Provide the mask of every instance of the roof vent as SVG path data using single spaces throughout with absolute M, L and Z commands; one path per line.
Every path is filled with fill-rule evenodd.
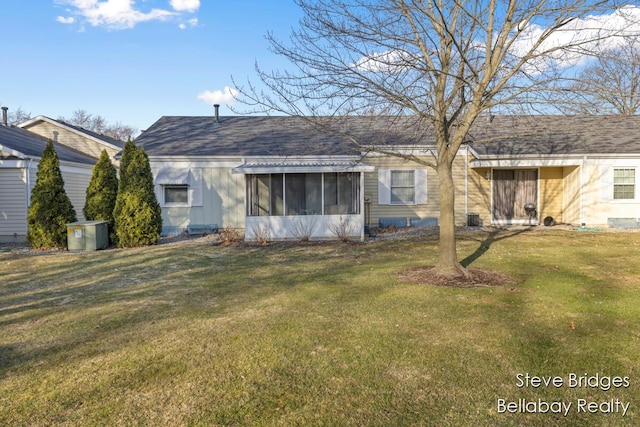
M 2 123 L 4 126 L 8 126 L 8 107 L 4 106 L 2 108 Z
M 214 104 L 215 116 L 216 123 L 219 123 L 219 109 L 220 105 L 218 104 Z

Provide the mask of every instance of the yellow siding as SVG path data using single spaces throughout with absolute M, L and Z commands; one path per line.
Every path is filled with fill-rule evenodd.
M 47 122 L 40 121 L 26 128 L 30 131 L 51 140 L 58 142 L 88 155 L 98 158 L 104 148 L 107 152 L 115 166 L 114 156 L 121 150 L 111 148 L 97 142 L 88 138 L 83 137 L 77 133 L 69 131 L 65 129 Z M 57 132 L 57 138 L 54 132 Z
M 491 215 L 490 211 L 491 207 L 491 179 L 486 177 L 488 173 L 490 178 L 491 168 L 479 168 L 473 169 L 469 168 L 468 201 L 468 212 L 479 214 L 480 218 L 480 224 L 484 226 L 491 224 Z
M 547 167 L 539 169 L 539 206 L 538 213 L 541 221 L 547 216 L 551 216 L 558 222 L 564 221 L 565 180 L 564 171 L 567 168 L 557 167 Z M 476 168 L 469 171 L 469 182 L 468 209 L 470 213 L 479 213 L 482 226 L 492 223 L 491 211 L 492 207 L 491 168 Z
M 553 217 L 556 222 L 563 222 L 563 167 L 546 167 L 540 169 L 539 176 L 539 180 L 540 184 L 539 188 L 540 192 L 539 197 L 539 201 L 540 205 L 538 210 L 540 221 L 549 216 Z
M 365 159 L 365 163 L 375 167 L 377 171 L 365 173 L 364 180 L 364 196 L 370 199 L 370 222 L 371 226 L 377 226 L 380 218 L 439 218 L 438 179 L 435 170 L 424 165 L 396 157 L 369 157 Z M 427 169 L 427 195 L 428 199 L 426 204 L 412 205 L 380 205 L 378 191 L 378 169 L 390 169 L 394 170 L 411 169 Z M 464 157 L 459 155 L 454 163 L 454 183 L 456 187 L 456 223 L 460 225 L 466 224 L 464 191 L 465 187 L 465 162 Z

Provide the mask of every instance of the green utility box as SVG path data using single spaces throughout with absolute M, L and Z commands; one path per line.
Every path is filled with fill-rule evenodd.
M 84 221 L 67 224 L 67 238 L 69 251 L 93 251 L 106 248 L 108 245 L 108 225 L 106 221 Z

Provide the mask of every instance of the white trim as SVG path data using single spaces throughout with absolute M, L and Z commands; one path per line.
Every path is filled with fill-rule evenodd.
M 406 155 L 423 156 L 428 156 L 432 158 L 437 155 L 437 145 L 419 145 L 411 146 L 389 145 L 379 145 L 372 148 L 370 151 L 362 152 L 362 156 L 379 157 L 389 157 Z M 455 156 L 461 156 L 466 158 L 469 154 L 467 147 L 467 144 L 462 144 Z
M 190 188 L 188 184 L 177 184 L 167 183 L 165 184 L 159 184 L 161 191 L 161 207 L 173 208 L 174 207 L 191 207 L 191 199 Z M 166 202 L 166 191 L 167 187 L 185 187 L 187 194 L 187 202 L 183 203 L 179 202 Z
M 269 164 L 247 164 L 236 167 L 232 169 L 232 174 L 272 174 L 283 173 L 287 174 L 296 173 L 323 173 L 346 172 L 371 172 L 376 169 L 372 166 L 350 163 L 340 164 L 336 163 L 316 164 L 299 164 L 295 163 L 291 164 L 287 163 Z
M 342 226 L 346 226 L 349 231 L 349 238 L 356 239 L 364 239 L 364 214 L 325 215 L 269 216 L 245 216 L 245 239 L 250 241 L 254 240 L 258 237 L 256 233 L 262 230 L 268 230 L 270 239 L 277 240 L 296 240 L 301 237 L 294 234 L 294 230 L 302 224 L 305 224 L 311 230 L 310 239 L 333 240 L 339 238 L 331 231 L 338 229 Z
M 161 185 L 188 185 L 189 181 L 188 177 L 190 169 L 186 168 L 167 168 L 157 169 L 153 168 L 152 171 L 153 178 L 155 183 Z
M 506 159 L 484 160 L 480 160 L 476 159 L 471 161 L 471 168 L 532 168 L 543 167 L 566 166 L 580 166 L 582 163 L 582 159 L 541 159 Z
M 15 159 L 5 160 L 0 159 L 0 168 L 27 168 L 32 159 L 31 158 L 27 158 L 23 160 L 22 159 L 18 160 Z
M 611 174 L 610 188 L 607 190 L 610 195 L 610 202 L 614 204 L 622 204 L 637 203 L 639 199 L 638 190 L 638 185 L 640 181 L 640 177 L 638 173 L 640 168 L 637 166 L 612 165 L 608 172 Z M 615 169 L 623 169 L 634 170 L 634 176 L 635 180 L 634 185 L 634 197 L 629 199 L 614 199 L 615 181 Z
M 360 217 L 362 218 L 362 222 L 360 232 L 360 237 L 361 241 L 364 241 L 364 228 L 366 220 L 365 213 L 364 179 L 364 173 L 360 173 L 360 192 L 359 196 L 360 208 L 359 213 L 360 211 Z
M 243 156 L 239 155 L 231 156 L 217 156 L 211 155 L 207 156 L 163 155 L 149 156 L 150 162 L 159 166 L 157 167 L 172 165 L 191 165 L 188 167 L 234 168 L 245 164 L 258 163 L 296 163 L 345 162 L 361 162 L 363 156 L 343 155 L 334 155 L 326 156 L 322 155 L 308 156 Z
M 152 169 L 173 168 L 184 168 L 188 169 L 193 168 L 233 168 L 243 164 L 243 159 L 239 157 L 234 157 L 234 161 L 227 159 L 216 159 L 212 158 L 208 160 L 195 160 L 187 158 L 180 158 L 176 157 L 175 160 L 150 158 L 150 164 Z
M 14 149 L 1 144 L 0 145 L 0 151 L 4 151 L 10 155 L 17 157 L 25 158 L 28 157 L 24 153 L 17 151 Z
M 362 163 L 360 158 L 352 156 L 307 156 L 281 157 L 247 157 L 242 159 L 242 163 L 233 167 L 232 174 L 262 174 L 285 173 L 321 173 L 344 172 L 373 172 L 375 167 Z
M 419 169 L 414 169 L 414 205 L 424 205 L 428 204 L 428 176 L 427 169 L 423 168 Z
M 391 192 L 391 186 L 390 188 L 391 180 L 391 169 L 378 169 L 378 205 L 391 205 L 391 198 L 390 196 Z
M 464 209 L 465 216 L 466 218 L 469 213 L 468 206 L 468 187 L 469 189 L 468 180 L 469 174 L 468 172 L 469 164 L 468 160 L 465 159 L 464 173 L 465 177 L 464 182 Z M 466 146 L 466 152 L 465 154 L 468 159 L 469 151 L 469 146 Z

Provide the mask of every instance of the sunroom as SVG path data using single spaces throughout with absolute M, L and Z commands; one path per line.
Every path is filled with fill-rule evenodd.
M 290 240 L 364 238 L 364 200 L 363 195 L 364 181 L 363 172 L 374 171 L 373 167 L 354 161 L 328 161 L 306 162 L 283 161 L 275 163 L 246 163 L 233 169 L 233 173 L 245 175 L 246 190 L 245 199 L 245 240 Z

